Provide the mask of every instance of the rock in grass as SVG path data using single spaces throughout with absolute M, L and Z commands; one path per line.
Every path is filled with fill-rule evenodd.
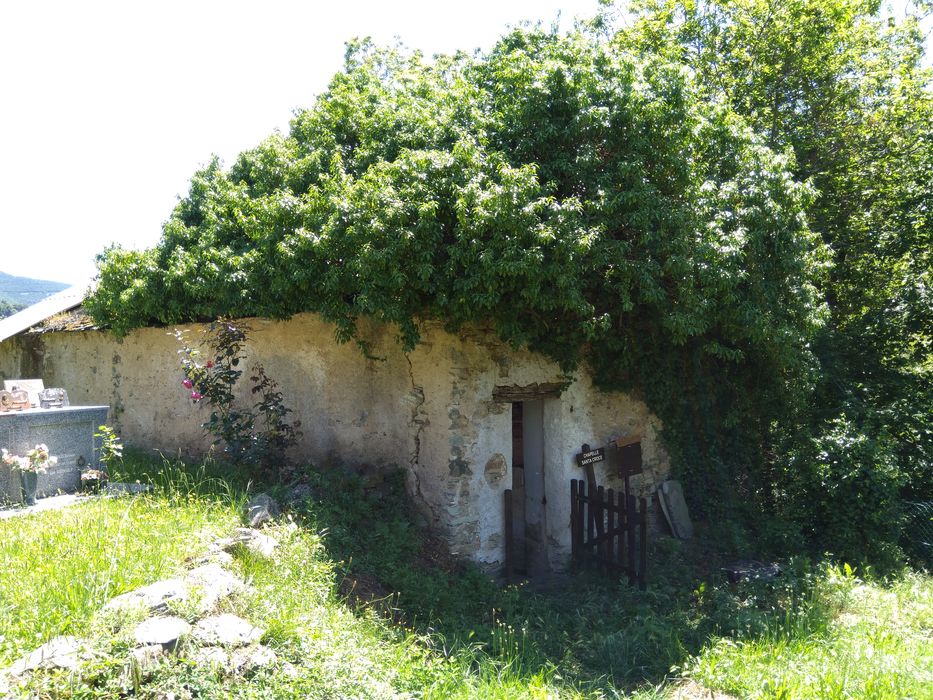
M 169 602 L 184 602 L 189 598 L 190 592 L 188 585 L 181 579 L 174 578 L 160 581 L 154 583 L 115 597 L 105 605 L 105 610 L 122 610 L 141 607 L 153 614 L 168 612 Z
M 217 647 L 203 647 L 196 650 L 190 659 L 199 665 L 221 667 L 225 669 L 228 667 L 230 659 L 228 654 L 224 649 Z
M 156 644 L 137 648 L 130 651 L 128 660 L 123 669 L 121 681 L 127 687 L 138 685 L 142 680 L 151 676 L 165 657 L 165 651 L 162 645 Z
M 232 555 L 222 549 L 222 541 L 212 543 L 208 546 L 208 550 L 207 554 L 194 560 L 194 563 L 200 565 L 213 563 L 225 566 L 230 565 L 233 561 Z
M 143 646 L 160 645 L 164 648 L 170 650 L 174 649 L 180 638 L 190 632 L 192 626 L 180 617 L 153 617 L 142 622 L 134 629 L 134 638 L 137 644 Z
M 225 569 L 217 563 L 208 563 L 191 570 L 185 575 L 185 582 L 201 591 L 201 611 L 206 612 L 211 611 L 221 599 L 225 598 L 244 587 L 245 583 L 238 577 Z
M 237 528 L 233 537 L 222 540 L 218 543 L 224 551 L 230 551 L 241 545 L 251 552 L 259 556 L 266 558 L 272 557 L 278 544 L 277 540 L 261 533 L 257 530 L 252 528 Z
M 138 483 L 110 482 L 104 488 L 104 494 L 116 496 L 125 495 L 134 495 L 148 492 L 150 489 L 150 485 Z
M 204 644 L 235 647 L 248 645 L 259 641 L 264 633 L 263 629 L 257 627 L 248 621 L 233 614 L 224 614 L 199 620 L 194 630 L 194 637 Z
M 279 667 L 278 673 L 282 676 L 289 679 L 296 679 L 301 675 L 299 670 L 291 663 L 286 661 Z
M 131 661 L 143 672 L 148 671 L 155 667 L 164 656 L 164 647 L 160 644 L 153 644 L 133 649 L 130 654 Z
M 8 669 L 9 675 L 19 675 L 42 668 L 54 668 L 73 669 L 78 667 L 87 657 L 83 642 L 72 636 L 62 636 L 54 638 L 23 657 Z
M 277 664 L 278 658 L 273 650 L 263 645 L 257 645 L 237 650 L 231 655 L 230 664 L 233 670 L 240 673 L 247 674 L 254 673 L 262 668 Z
M 294 486 L 291 490 L 287 499 L 287 503 L 292 506 L 299 506 L 304 505 L 307 500 L 313 495 L 313 490 L 311 486 L 307 484 L 301 483 Z
M 280 510 L 278 503 L 270 496 L 264 493 L 260 493 L 249 500 L 245 507 L 246 513 L 246 520 L 251 528 L 255 528 L 267 522 L 270 522 L 279 516 Z

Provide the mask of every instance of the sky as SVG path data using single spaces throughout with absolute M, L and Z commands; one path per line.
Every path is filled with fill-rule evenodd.
M 370 35 L 379 45 L 400 42 L 429 56 L 461 50 L 488 49 L 509 25 L 538 20 L 568 28 L 576 16 L 590 17 L 597 10 L 597 0 L 361 1 L 328 2 L 209 0 L 110 1 L 36 0 L 0 4 L 0 272 L 75 284 L 84 283 L 94 275 L 94 256 L 115 241 L 130 249 L 152 246 L 194 171 L 217 153 L 228 166 L 239 152 L 253 147 L 275 130 L 286 132 L 294 110 L 310 106 L 342 64 L 346 40 Z
M 229 166 L 240 151 L 253 147 L 275 130 L 286 132 L 295 109 L 310 106 L 342 64 L 347 39 L 370 36 L 379 44 L 401 43 L 429 55 L 490 48 L 507 27 L 529 19 L 572 26 L 573 17 L 595 14 L 597 0 L 358 1 L 329 2 L 206 0 L 35 2 L 0 2 L 0 272 L 76 284 L 94 276 L 94 256 L 115 241 L 131 249 L 152 246 L 194 171 L 217 153 Z

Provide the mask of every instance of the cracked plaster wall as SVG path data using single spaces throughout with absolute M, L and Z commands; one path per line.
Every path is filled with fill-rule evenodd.
M 474 328 L 452 336 L 435 323 L 424 324 L 421 344 L 408 355 L 401 352 L 391 328 L 373 323 L 361 327 L 374 359 L 366 359 L 353 343 L 337 345 L 332 326 L 309 313 L 285 321 L 251 320 L 250 360 L 258 359 L 278 383 L 303 432 L 296 456 L 318 462 L 341 462 L 358 468 L 407 467 L 409 491 L 430 522 L 446 534 L 453 550 L 493 568 L 503 562 L 503 491 L 511 486 L 511 405 L 492 400 L 494 387 L 564 381 L 556 364 L 538 355 L 509 348 L 488 331 Z M 17 336 L 0 344 L 0 377 L 23 378 L 21 371 L 43 378 L 45 385 L 65 387 L 73 404 L 110 404 L 112 420 L 127 443 L 167 453 L 202 454 L 210 444 L 198 427 L 208 414 L 207 406 L 191 403 L 182 387 L 176 344 L 168 329 L 146 328 L 119 339 L 98 331 L 48 333 L 40 336 Z M 596 447 L 618 437 L 641 433 L 645 473 L 632 479 L 636 493 L 650 495 L 669 472 L 668 460 L 658 438 L 659 424 L 642 402 L 621 393 L 601 393 L 581 371 L 559 397 L 544 401 L 547 526 L 551 564 L 559 568 L 568 561 L 570 547 L 569 479 L 583 477 L 573 458 L 584 442 Z M 596 465 L 598 483 L 620 488 L 609 463 Z

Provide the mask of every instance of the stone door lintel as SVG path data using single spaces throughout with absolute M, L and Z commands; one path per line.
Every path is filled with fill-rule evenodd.
M 559 398 L 563 391 L 569 386 L 569 382 L 547 382 L 545 383 L 537 383 L 521 386 L 517 385 L 501 386 L 494 387 L 492 396 L 493 402 L 508 403 L 518 403 L 528 401 Z

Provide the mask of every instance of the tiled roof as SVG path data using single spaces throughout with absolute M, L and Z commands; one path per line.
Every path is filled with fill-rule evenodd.
M 74 286 L 46 298 L 6 318 L 0 320 L 0 342 L 40 325 L 47 321 L 51 322 L 67 312 L 74 312 L 82 303 L 89 288 L 89 284 Z M 89 327 L 93 327 L 92 322 L 88 319 Z M 68 330 L 80 330 L 77 328 L 68 328 Z M 58 328 L 51 328 L 48 330 L 58 330 Z
M 30 334 L 40 334 L 50 332 L 61 332 L 91 330 L 97 329 L 95 322 L 84 310 L 82 306 L 56 314 L 29 328 L 26 332 Z

